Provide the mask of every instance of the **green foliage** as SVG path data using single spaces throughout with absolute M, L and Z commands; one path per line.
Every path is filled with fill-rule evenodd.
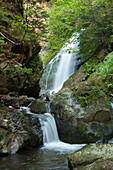
M 103 63 L 101 66 L 101 68 L 100 66 L 98 71 L 101 78 L 103 82 L 104 82 L 107 87 L 109 91 L 113 92 L 113 54 L 111 54 L 113 53 L 109 54 L 107 58 Z
M 113 50 L 112 49 L 113 37 L 113 17 L 112 13 L 113 5 L 112 1 L 108 0 L 83 0 L 72 0 L 68 1 L 64 0 L 58 0 L 53 2 L 56 4 L 52 7 L 50 14 L 49 30 L 51 34 L 48 38 L 49 40 L 49 48 L 53 51 L 58 51 L 58 50 L 67 39 L 71 36 L 73 32 L 80 32 L 82 28 L 83 30 L 80 34 L 79 39 L 80 43 L 79 48 L 79 54 L 84 57 L 89 58 L 95 55 L 96 56 L 100 50 L 101 49 L 106 49 L 109 51 Z
M 48 16 L 46 11 L 42 8 L 36 5 L 37 1 L 33 0 L 30 0 L 28 4 L 27 2 L 27 6 L 26 9 L 24 5 L 24 23 L 23 28 L 24 26 L 25 31 L 27 31 L 26 38 L 26 40 L 31 41 L 34 39 L 38 41 L 40 41 L 41 38 L 41 40 L 45 37 L 45 33 L 47 32 L 46 28 L 45 21 Z M 26 1 L 25 2 L 26 4 Z
M 33 68 L 27 68 L 25 67 L 23 68 L 17 65 L 16 65 L 12 67 L 10 66 L 6 67 L 5 71 L 6 70 L 11 72 L 9 73 L 13 73 L 11 75 L 12 77 L 19 76 L 29 75 L 33 74 L 32 69 Z
M 12 15 L 6 11 L 5 11 L 3 7 L 0 7 L 0 23 L 3 22 L 8 22 L 6 21 L 10 22 L 8 16 Z M 3 47 L 4 49 L 5 41 L 3 36 L 1 36 L 1 33 L 2 31 L 7 32 L 7 30 L 6 30 L 4 25 L 0 25 L 0 52 L 4 52 Z M 1 3 L 1 2 L 0 1 L 0 3 Z
M 90 90 L 88 93 L 89 94 L 79 96 L 78 98 L 81 104 L 81 106 L 85 106 L 91 103 L 92 101 L 96 102 L 98 98 L 102 97 L 103 95 L 103 94 L 99 87 L 97 86 L 92 86 L 91 92 Z
M 87 74 L 87 77 L 90 78 L 94 75 L 97 74 L 96 72 L 101 64 L 103 60 L 104 56 L 103 58 L 93 57 L 86 62 L 85 63 L 83 70 L 84 73 Z
M 113 93 L 113 53 L 112 53 L 108 54 L 108 55 L 104 57 L 104 59 L 99 61 L 98 58 L 93 58 L 88 61 L 87 60 L 87 64 L 86 62 L 83 70 L 87 75 L 88 80 L 87 80 L 89 84 L 93 85 L 98 84 L 99 87 L 97 88 L 103 89 L 103 90 L 108 96 Z M 80 100 L 82 105 L 87 104 L 89 96 L 88 98 L 89 93 L 88 95 L 84 96 L 85 95 L 81 96 L 80 96 L 79 100 Z M 95 91 L 95 96 L 98 96 L 99 98 L 99 91 Z M 92 94 L 89 95 L 92 96 Z
M 50 34 L 48 37 L 49 44 L 48 49 L 49 49 L 53 52 L 58 52 L 59 50 L 68 39 L 69 39 L 73 32 L 75 32 L 75 28 L 73 26 L 75 22 L 73 19 L 74 15 L 71 11 L 70 6 L 69 7 L 70 2 L 67 1 L 66 3 L 63 1 L 57 1 L 53 7 L 52 6 L 51 11 L 49 17 L 49 28 L 48 26 Z

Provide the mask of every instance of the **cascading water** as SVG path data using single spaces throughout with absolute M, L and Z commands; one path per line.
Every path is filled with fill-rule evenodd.
M 78 64 L 79 66 L 81 62 L 82 64 L 82 60 L 77 56 L 77 52 L 79 43 L 77 40 L 78 34 L 77 35 L 73 34 L 73 35 L 64 46 L 57 54 L 49 63 L 46 67 L 41 79 L 40 82 L 41 89 L 40 94 L 41 95 L 47 92 L 51 93 L 50 94 L 54 91 L 55 93 L 59 91 L 62 87 L 64 82 L 76 71 Z
M 40 120 L 39 118 L 43 132 L 43 140 L 44 144 L 46 144 L 54 142 L 58 142 L 59 140 L 58 134 L 55 121 L 53 117 L 50 113 L 45 113 L 44 116 L 43 114 L 41 118 L 40 116 Z
M 69 152 L 67 153 L 75 151 L 83 147 L 84 146 L 86 145 L 84 144 L 71 144 L 65 143 L 61 141 L 60 140 L 58 134 L 56 123 L 54 118 L 51 114 L 51 113 L 40 114 L 36 114 L 32 113 L 28 107 L 21 107 L 19 110 L 19 111 L 24 110 L 26 110 L 26 113 L 29 114 L 33 115 L 38 117 L 40 122 L 43 133 L 43 142 L 44 146 L 41 148 L 43 149 L 56 150 L 62 152 Z M 48 105 L 48 109 L 50 106 L 51 105 Z M 45 107 L 47 107 L 46 105 Z
M 78 49 L 78 44 L 80 43 L 76 42 L 76 43 L 74 42 L 75 38 L 75 35 L 72 36 L 72 37 L 65 45 L 62 49 L 61 52 L 61 56 L 60 61 L 58 66 L 57 71 L 55 75 L 54 83 L 53 84 L 53 88 L 52 90 L 56 92 L 58 92 L 62 87 L 64 82 L 75 72 L 76 68 L 76 65 L 81 61 L 77 61 L 77 52 L 76 50 Z M 74 52 L 74 48 L 75 50 L 76 52 Z M 77 42 L 77 37 L 76 40 Z
M 56 123 L 53 116 L 49 113 L 45 113 L 44 115 L 39 115 L 38 114 L 39 118 L 43 132 L 43 140 L 44 146 L 43 148 L 55 150 L 59 151 L 58 150 L 61 152 L 62 151 L 66 151 L 68 152 L 77 150 L 83 147 L 86 144 L 71 144 L 65 143 L 61 141 L 60 141 L 57 130 Z

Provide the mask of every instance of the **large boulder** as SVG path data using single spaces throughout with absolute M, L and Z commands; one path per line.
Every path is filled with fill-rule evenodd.
M 113 125 L 112 118 L 110 101 L 109 94 L 111 94 L 111 91 L 106 85 L 103 81 L 103 76 L 99 75 L 99 73 L 98 72 L 92 75 L 91 74 L 89 79 L 89 75 L 84 71 L 85 69 L 85 64 L 74 74 L 65 82 L 63 87 L 55 96 L 51 104 L 51 111 L 55 116 L 61 140 L 66 142 L 73 143 L 92 143 L 97 141 L 101 139 L 109 139 L 112 137 Z M 105 67 L 102 65 L 100 66 L 103 67 L 98 69 L 101 70 Z M 105 62 L 107 62 L 107 58 L 106 57 Z
M 112 156 L 113 148 L 113 144 L 99 144 L 95 145 L 95 144 L 93 145 L 88 145 L 70 155 L 69 154 L 68 161 L 68 165 L 70 170 L 100 170 L 98 169 L 112 170 L 113 168 L 113 154 Z
M 112 128 L 111 111 L 108 104 L 110 104 L 106 101 L 105 100 L 103 104 L 101 101 L 101 100 L 96 103 L 92 103 L 89 105 L 85 107 L 82 107 L 80 103 L 70 90 L 67 92 L 63 92 L 63 93 L 56 96 L 51 104 L 51 111 L 55 116 L 61 140 L 66 142 L 73 143 L 86 143 L 95 142 L 100 139 L 102 139 L 109 136 L 112 132 Z
M 0 104 L 0 154 L 10 154 L 14 153 L 23 148 L 27 148 L 35 146 L 39 146 L 43 144 L 43 137 L 40 123 L 38 117 L 34 115 L 29 115 L 24 112 L 20 112 L 14 109 L 15 110 L 7 108 L 9 107 L 1 106 Z

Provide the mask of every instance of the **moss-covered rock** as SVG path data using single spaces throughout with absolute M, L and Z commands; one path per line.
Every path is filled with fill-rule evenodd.
M 111 170 L 113 166 L 113 154 L 112 156 L 113 148 L 113 144 L 98 144 L 96 145 L 88 145 L 84 147 L 78 151 L 73 153 L 74 154 L 69 155 L 68 160 L 69 169 L 72 170 L 87 170 L 85 169 L 92 170 L 98 170 L 100 169 Z

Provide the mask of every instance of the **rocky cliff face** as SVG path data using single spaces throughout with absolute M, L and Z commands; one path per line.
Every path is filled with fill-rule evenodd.
M 38 83 L 42 73 L 42 63 L 40 58 L 38 54 L 41 48 L 39 44 L 36 42 L 34 43 L 35 45 L 26 41 L 22 41 L 22 37 L 23 33 L 21 29 L 16 30 L 9 22 L 1 20 L 0 23 L 6 28 L 7 32 L 2 31 L 0 32 L 0 36 L 4 38 L 5 42 L 5 46 L 3 47 L 4 51 L 0 53 L 0 80 L 1 78 L 0 85 L 0 94 L 6 94 L 10 92 L 16 92 L 20 94 L 27 94 L 28 96 L 32 96 L 37 97 L 40 89 L 39 87 L 39 83 Z M 23 14 L 23 1 L 21 0 L 16 0 L 10 1 L 4 0 L 0 5 L 6 8 L 4 9 L 13 15 L 17 15 L 22 16 Z

